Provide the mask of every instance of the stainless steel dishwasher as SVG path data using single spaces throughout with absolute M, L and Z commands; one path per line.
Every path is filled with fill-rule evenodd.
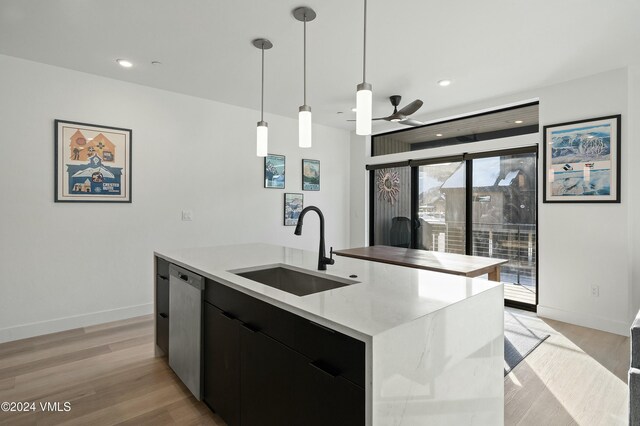
M 201 400 L 202 366 L 202 295 L 204 288 L 204 279 L 198 275 L 172 264 L 170 268 L 169 297 L 169 365 L 198 400 Z

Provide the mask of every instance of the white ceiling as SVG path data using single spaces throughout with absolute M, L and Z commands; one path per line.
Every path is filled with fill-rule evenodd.
M 0 53 L 254 109 L 260 108 L 260 52 L 250 44 L 253 38 L 268 37 L 275 47 L 266 52 L 265 111 L 295 118 L 302 101 L 302 24 L 293 18 L 290 11 L 301 5 L 313 6 L 319 17 L 308 25 L 308 102 L 313 110 L 315 122 L 352 130 L 355 124 L 344 121 L 356 115 L 350 111 L 355 102 L 355 88 L 362 78 L 362 0 L 239 0 L 0 0 Z M 387 116 L 392 110 L 387 98 L 391 94 L 403 95 L 402 106 L 418 97 L 426 103 L 415 118 L 425 113 L 555 83 L 640 62 L 640 0 L 393 0 L 369 0 L 367 81 L 374 85 L 374 116 Z M 114 62 L 116 58 L 127 58 L 136 64 L 132 69 L 123 69 Z M 385 122 L 374 122 L 374 131 L 404 126 Z M 439 87 L 436 82 L 444 77 L 454 81 L 448 88 Z M 152 60 L 162 61 L 162 66 L 150 65 Z

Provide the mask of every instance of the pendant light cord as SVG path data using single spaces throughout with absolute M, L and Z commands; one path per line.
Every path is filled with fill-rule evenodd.
M 264 42 L 261 49 L 262 57 L 262 61 L 261 82 L 261 121 L 265 121 L 263 120 L 264 100 Z
M 306 86 L 306 23 L 307 23 L 306 19 L 306 15 L 305 13 L 304 20 L 304 27 L 303 25 L 304 31 L 303 29 L 304 34 L 303 41 L 304 39 L 303 52 L 303 83 L 304 87 L 303 91 L 304 95 L 304 105 L 307 105 Z
M 364 31 L 363 52 L 363 82 L 366 82 L 366 44 L 367 22 L 367 0 L 364 0 Z

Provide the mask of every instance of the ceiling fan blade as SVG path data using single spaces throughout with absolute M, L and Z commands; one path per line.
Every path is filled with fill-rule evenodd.
M 398 122 L 398 123 L 410 126 L 421 126 L 425 124 L 425 123 L 409 118 L 406 119 Z
M 370 119 L 373 121 L 380 120 L 385 120 L 389 121 L 390 117 L 382 117 L 378 118 L 374 118 Z M 353 119 L 347 119 L 346 121 L 354 122 L 357 120 Z
M 416 100 L 407 105 L 401 109 L 399 110 L 397 114 L 408 116 L 414 113 L 419 109 L 420 109 L 423 104 L 422 100 L 417 99 Z
M 390 117 L 381 117 L 379 118 L 373 118 L 370 120 L 374 121 L 381 120 L 385 120 L 390 121 L 389 118 Z M 353 119 L 349 119 L 345 121 L 355 122 L 357 120 Z

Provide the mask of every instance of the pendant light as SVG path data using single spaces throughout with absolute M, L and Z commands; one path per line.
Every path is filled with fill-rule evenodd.
M 313 9 L 306 7 L 298 7 L 293 12 L 293 16 L 299 21 L 303 22 L 304 26 L 303 68 L 304 100 L 304 104 L 299 107 L 299 147 L 304 148 L 308 148 L 312 146 L 312 118 L 311 107 L 307 105 L 306 98 L 306 23 L 315 20 L 316 14 Z
M 256 153 L 258 157 L 266 157 L 268 152 L 268 123 L 263 120 L 264 102 L 264 50 L 272 49 L 273 45 L 268 39 L 255 39 L 252 43 L 255 47 L 261 49 L 262 59 L 261 86 L 261 115 L 260 120 L 257 124 L 257 134 Z
M 363 82 L 357 85 L 356 112 L 356 134 L 361 135 L 371 135 L 372 106 L 372 85 L 366 82 L 366 35 L 367 13 L 367 0 L 364 0 L 364 32 L 363 55 Z

